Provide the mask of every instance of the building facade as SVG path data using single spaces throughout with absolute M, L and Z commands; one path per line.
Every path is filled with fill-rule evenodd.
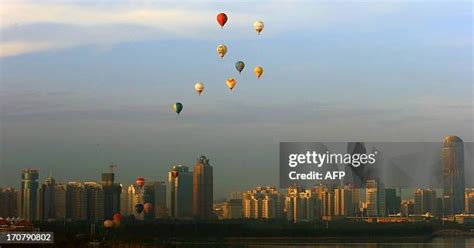
M 22 172 L 21 196 L 20 205 L 21 206 L 20 217 L 26 220 L 30 221 L 34 221 L 39 220 L 40 215 L 39 186 L 39 181 L 38 183 L 39 174 L 37 170 L 33 169 L 23 169 Z
M 108 218 L 108 219 L 112 218 L 115 213 L 119 213 L 121 208 L 120 207 L 121 198 L 120 197 L 122 189 L 120 184 L 114 182 L 115 174 L 112 172 L 109 173 L 102 173 L 101 177 L 101 181 L 103 196 L 103 214 L 104 218 Z
M 168 174 L 168 183 L 167 198 L 166 202 L 169 215 L 174 218 L 192 218 L 193 214 L 193 174 L 190 172 L 188 167 L 181 165 L 173 166 L 172 170 Z
M 70 182 L 67 184 L 66 199 L 66 219 L 72 221 L 80 221 L 87 220 L 87 200 L 85 190 L 85 188 L 83 184 L 79 182 Z
M 213 208 L 213 167 L 209 164 L 209 160 L 206 156 L 201 156 L 196 162 L 193 173 L 193 214 L 195 218 L 202 219 L 214 219 Z
M 380 180 L 376 179 L 370 179 L 366 181 L 366 197 L 367 211 L 367 215 L 373 217 L 381 217 L 385 216 L 386 211 L 385 204 L 385 189 L 384 184 Z
M 464 212 L 465 203 L 464 202 L 465 196 L 464 192 L 465 188 L 464 167 L 464 145 L 462 140 L 456 136 L 446 136 L 443 142 L 442 155 L 443 190 L 444 208 L 443 207 L 444 214 L 449 215 L 459 214 Z
M 414 193 L 414 214 L 421 215 L 428 213 L 436 217 L 437 213 L 436 209 L 437 203 L 436 191 L 431 189 L 416 189 Z
M 223 206 L 223 219 L 242 219 L 243 217 L 242 199 L 230 199 L 224 203 Z
M 41 202 L 41 220 L 54 220 L 56 217 L 55 202 L 55 198 L 56 184 L 54 178 L 50 175 L 41 186 L 41 192 L 40 190 L 41 196 L 40 195 Z
M 0 187 L 0 217 L 4 218 L 5 219 L 11 217 L 18 217 L 18 192 L 13 188 L 9 188 L 1 189 Z
M 339 187 L 334 189 L 334 205 L 335 203 L 334 211 L 334 215 L 337 216 L 350 216 L 354 215 L 353 196 L 353 190 L 352 188 L 348 186 L 343 186 L 345 187 Z
M 243 193 L 242 194 L 242 201 L 243 217 L 249 219 L 277 219 L 284 218 L 285 196 L 281 194 L 276 188 L 271 186 L 263 187 L 260 186 L 252 190 L 249 190 Z

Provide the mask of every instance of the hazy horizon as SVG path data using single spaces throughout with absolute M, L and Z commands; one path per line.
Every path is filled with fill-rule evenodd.
M 262 1 L 258 3 L 191 1 L 180 2 L 164 1 L 155 3 L 130 1 L 103 2 L 19 1 L 1 2 L 0 43 L 0 187 L 19 186 L 21 168 L 39 168 L 41 181 L 52 171 L 58 181 L 100 181 L 100 173 L 108 171 L 110 161 L 117 163 L 116 180 L 128 185 L 140 176 L 152 181 L 163 181 L 173 165 L 182 164 L 192 168 L 199 155 L 206 155 L 214 167 L 214 191 L 217 199 L 230 192 L 269 184 L 278 185 L 278 143 L 284 141 L 307 142 L 441 142 L 446 135 L 457 135 L 467 142 L 474 141 L 472 67 L 472 4 L 469 0 L 452 3 L 434 2 L 375 1 L 361 2 Z M 230 18 L 223 30 L 216 24 L 216 15 L 225 11 Z M 254 20 L 265 21 L 265 30 L 257 36 L 251 26 Z M 222 61 L 214 50 L 221 42 L 227 45 L 228 53 Z M 225 79 L 235 76 L 238 86 L 231 92 L 225 87 Z M 260 81 L 254 77 L 252 70 L 255 65 L 262 65 L 265 71 Z M 171 110 L 175 101 L 183 102 L 184 111 L 178 116 Z M 193 86 L 198 81 L 204 83 L 206 88 L 200 97 L 195 92 Z M 247 64 L 240 76 L 233 66 L 239 59 Z

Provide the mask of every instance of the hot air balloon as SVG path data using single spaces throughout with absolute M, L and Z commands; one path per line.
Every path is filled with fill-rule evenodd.
M 122 221 L 122 215 L 119 213 L 115 213 L 113 216 L 113 220 L 116 221 Z
M 145 179 L 141 177 L 140 177 L 136 179 L 136 183 L 139 187 L 143 187 L 145 183 Z
M 231 90 L 235 87 L 236 83 L 236 80 L 234 78 L 230 78 L 228 79 L 227 79 L 226 83 L 227 87 Z
M 173 178 L 177 178 L 179 174 L 179 172 L 177 171 L 172 171 L 172 176 Z
M 197 95 L 200 95 L 204 89 L 204 84 L 203 84 L 199 82 L 197 82 L 194 87 L 196 92 L 199 94 Z
M 255 21 L 253 24 L 253 26 L 255 30 L 258 34 L 259 35 L 263 29 L 264 28 L 264 24 L 263 21 Z
M 117 220 L 113 220 L 113 227 L 115 228 L 119 228 L 121 224 L 121 221 Z
M 224 13 L 219 13 L 217 16 L 217 21 L 218 23 L 221 27 L 222 29 L 223 27 L 226 23 L 228 19 L 227 15 Z
M 139 203 L 135 205 L 135 211 L 139 214 L 141 214 L 142 213 L 144 209 L 144 205 Z
M 263 67 L 260 66 L 256 66 L 254 69 L 254 73 L 257 78 L 260 78 L 263 73 Z
M 223 58 L 227 52 L 227 47 L 225 45 L 221 44 L 217 46 L 217 52 L 218 54 L 221 58 L 222 60 Z
M 177 102 L 173 105 L 173 109 L 177 114 L 181 114 L 180 113 L 183 109 L 183 105 L 179 102 Z
M 106 228 L 112 228 L 114 225 L 113 221 L 108 219 L 104 221 L 103 226 Z
M 235 67 L 239 73 L 240 75 L 241 71 L 245 68 L 245 63 L 242 61 L 238 61 L 237 63 L 236 61 Z
M 152 213 L 151 212 L 153 207 L 151 203 L 145 203 L 144 206 L 144 210 L 146 214 Z

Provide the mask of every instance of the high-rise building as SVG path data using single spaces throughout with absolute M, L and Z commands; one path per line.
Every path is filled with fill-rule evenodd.
M 401 196 L 397 196 L 396 189 L 392 188 L 387 188 L 386 190 L 385 188 L 386 215 L 390 215 L 397 214 L 400 212 Z
M 34 169 L 23 169 L 22 172 L 21 201 L 20 199 L 21 210 L 20 213 L 21 218 L 31 221 L 39 220 L 40 214 L 39 212 L 40 208 L 39 204 L 40 204 L 39 198 L 38 193 L 39 195 L 39 185 L 38 181 L 39 175 L 38 171 Z
M 259 187 L 247 191 L 242 194 L 242 201 L 243 217 L 249 219 L 277 219 L 284 218 L 284 195 L 280 194 L 276 188 L 271 186 L 264 187 Z
M 1 189 L 0 187 L 0 217 L 4 218 L 13 217 L 18 217 L 18 198 L 17 200 L 18 193 L 15 189 L 11 188 Z
M 166 186 L 165 182 L 161 181 L 159 181 L 153 183 L 154 191 L 154 208 L 155 218 L 166 218 L 167 216 L 166 203 Z
M 223 206 L 223 219 L 239 219 L 243 218 L 242 211 L 243 211 L 242 206 L 242 199 L 230 199 L 224 203 Z
M 122 216 L 128 216 L 129 214 L 130 209 L 129 205 L 128 188 L 121 184 L 120 185 L 121 189 L 120 202 L 120 212 Z
M 448 136 L 444 138 L 442 152 L 443 189 L 443 196 L 445 203 L 443 212 L 448 215 L 452 215 L 464 212 L 464 202 L 465 196 L 464 192 L 465 188 L 464 167 L 464 147 L 463 142 L 458 136 Z
M 353 187 L 352 190 L 352 196 L 353 212 L 355 215 L 359 215 L 361 214 L 360 209 L 360 188 L 356 187 Z
M 153 211 L 145 212 L 144 210 L 144 218 L 148 220 L 153 220 L 155 217 L 155 210 L 154 212 L 155 206 L 155 186 L 153 182 L 151 183 L 146 183 L 143 187 L 143 194 L 144 204 L 146 204 L 148 203 L 152 205 L 153 209 Z
M 50 175 L 41 186 L 41 198 L 40 196 L 41 202 L 41 220 L 53 220 L 56 218 L 55 201 L 55 196 L 56 184 L 54 178 Z
M 402 216 L 406 217 L 411 215 L 414 214 L 414 205 L 413 201 L 405 200 L 404 199 L 401 203 L 400 212 Z
M 134 184 L 127 186 L 127 191 L 121 194 L 121 209 L 122 215 L 126 216 L 130 216 L 133 215 L 136 219 L 143 220 L 144 218 L 144 213 L 137 213 L 135 209 L 136 204 L 144 204 L 145 202 L 145 198 L 144 194 L 145 192 L 145 188 L 135 184 Z
M 465 190 L 465 212 L 469 214 L 474 214 L 474 188 L 470 188 Z
M 429 213 L 434 216 L 437 215 L 436 206 L 437 206 L 437 202 L 436 191 L 431 189 L 416 189 L 414 193 L 414 214 L 420 215 L 424 214 Z
M 334 200 L 334 191 L 328 188 L 324 188 L 321 192 L 321 209 L 322 219 L 329 220 L 334 216 L 334 205 L 335 207 Z
M 377 217 L 385 216 L 386 211 L 385 204 L 385 189 L 384 184 L 377 179 L 370 179 L 366 181 L 366 197 L 367 211 L 367 215 Z
M 352 188 L 348 186 L 343 186 L 345 187 L 339 187 L 334 189 L 334 215 L 337 216 L 351 216 L 354 214 L 353 197 L 353 190 Z
M 193 174 L 190 172 L 188 167 L 181 165 L 173 166 L 172 170 L 168 174 L 168 185 L 167 198 L 166 202 L 168 211 L 171 217 L 176 218 L 191 218 L 193 215 Z
M 206 156 L 201 156 L 196 162 L 193 173 L 193 214 L 196 218 L 201 219 L 214 219 L 213 208 L 213 167 L 209 164 L 209 160 Z
M 95 182 L 84 182 L 84 186 L 86 201 L 86 219 L 92 221 L 101 221 L 105 218 L 104 217 L 103 213 L 104 209 L 103 203 L 104 205 L 103 197 L 104 195 L 102 191 L 102 185 Z
M 55 219 L 58 220 L 64 220 L 66 217 L 66 210 L 67 186 L 63 184 L 57 183 L 55 185 L 54 199 Z
M 288 187 L 287 194 L 285 202 L 287 215 L 288 220 L 295 223 L 300 222 L 309 222 L 315 220 L 315 210 L 317 198 L 315 194 L 309 189 L 304 190 L 297 187 Z
M 112 169 L 116 167 L 114 164 L 110 164 L 111 171 L 108 173 L 102 173 L 101 180 L 103 196 L 103 214 L 104 218 L 108 218 L 108 219 L 112 218 L 114 214 L 120 212 L 120 204 L 121 200 L 120 195 L 122 190 L 120 184 L 114 182 L 115 176 Z
M 85 192 L 85 188 L 83 184 L 78 182 L 70 182 L 67 184 L 66 199 L 66 219 L 74 221 L 87 220 L 87 198 Z
M 311 189 L 313 193 L 316 197 L 315 208 L 315 214 L 314 212 L 315 219 L 324 219 L 326 220 L 331 219 L 334 214 L 334 196 L 333 192 L 324 185 L 320 184 Z

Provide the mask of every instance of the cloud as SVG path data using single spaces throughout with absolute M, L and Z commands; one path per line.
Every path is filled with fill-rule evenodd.
M 227 2 L 223 5 L 206 2 L 183 2 L 179 4 L 171 4 L 165 1 L 151 3 L 147 1 L 120 1 L 112 3 L 81 3 L 48 1 L 39 3 L 24 1 L 7 1 L 2 3 L 0 10 L 1 14 L 0 30 L 1 34 L 0 58 L 47 50 L 56 50 L 88 44 L 101 46 L 141 40 L 170 39 L 174 38 L 213 39 L 222 31 L 216 28 L 215 17 L 216 13 L 223 10 L 231 12 L 228 26 L 233 28 L 226 31 L 226 39 L 245 38 L 255 35 L 250 24 L 257 19 L 262 19 L 271 24 L 266 26 L 265 34 L 269 37 L 290 30 L 303 30 L 307 28 L 319 28 L 330 23 L 335 23 L 346 20 L 354 23 L 355 21 L 386 14 L 394 9 L 395 4 L 355 4 L 358 11 L 354 12 L 349 8 L 323 3 L 315 4 L 303 1 L 296 4 L 292 1 L 280 1 L 276 2 L 264 1 L 254 4 L 243 4 L 239 2 Z M 279 14 L 283 8 L 288 15 Z

